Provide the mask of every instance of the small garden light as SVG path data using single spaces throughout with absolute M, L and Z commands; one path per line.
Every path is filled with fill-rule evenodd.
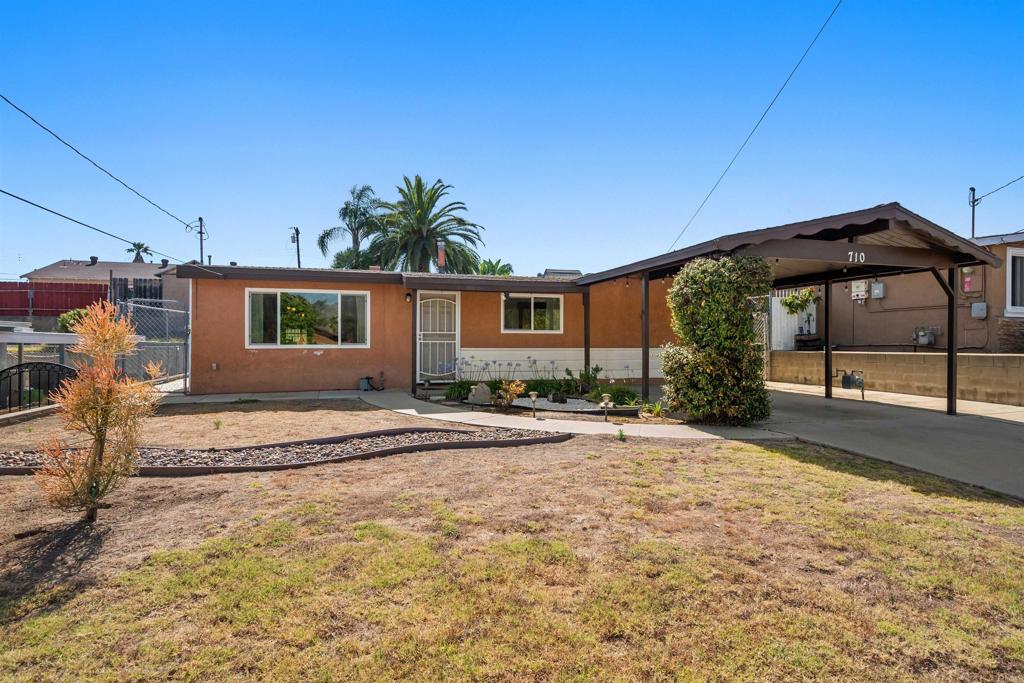
M 604 421 L 607 422 L 608 420 L 608 410 L 614 406 L 611 395 L 605 392 L 602 396 L 602 401 L 599 407 L 601 407 L 604 411 Z
M 535 420 L 536 417 L 536 401 L 538 397 L 538 391 L 530 391 L 528 394 L 532 403 L 532 415 Z

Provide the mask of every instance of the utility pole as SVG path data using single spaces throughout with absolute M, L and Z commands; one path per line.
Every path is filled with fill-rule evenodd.
M 296 245 L 296 249 L 297 267 L 301 269 L 300 239 L 299 241 L 300 229 L 294 226 L 289 229 L 292 230 L 291 241 Z
M 976 187 L 970 187 L 969 190 L 970 195 L 969 202 L 971 209 L 971 238 L 975 239 L 975 219 L 976 207 L 980 201 L 980 200 L 976 198 Z

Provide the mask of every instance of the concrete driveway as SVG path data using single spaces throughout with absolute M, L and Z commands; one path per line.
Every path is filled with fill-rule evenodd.
M 803 439 L 984 487 L 1024 499 L 1024 424 L 1012 420 L 972 415 L 949 416 L 941 411 L 841 398 L 827 400 L 822 397 L 787 391 L 772 391 L 773 416 L 764 427 Z

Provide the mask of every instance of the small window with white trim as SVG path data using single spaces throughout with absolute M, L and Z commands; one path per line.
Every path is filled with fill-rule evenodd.
M 1007 275 L 1006 313 L 1015 316 L 1024 316 L 1024 248 L 1015 248 L 1009 247 L 1007 251 L 1006 267 Z
M 247 290 L 247 346 L 254 348 L 267 347 L 369 347 L 369 292 L 345 292 L 314 290 Z
M 503 297 L 502 331 L 506 333 L 538 332 L 547 333 L 562 333 L 562 306 L 563 300 L 561 295 L 508 294 Z

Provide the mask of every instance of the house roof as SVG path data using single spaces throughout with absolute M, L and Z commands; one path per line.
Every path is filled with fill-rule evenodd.
M 1005 244 L 1024 243 L 1024 228 L 1022 230 L 1011 233 L 976 237 L 971 239 L 972 242 L 980 246 L 990 246 L 1000 244 Z
M 830 279 L 852 279 L 956 265 L 1000 264 L 1000 260 L 988 251 L 896 203 L 892 202 L 865 209 L 778 226 L 730 234 L 689 247 L 615 268 L 583 276 L 576 283 L 586 285 L 644 272 L 659 276 L 673 272 L 688 261 L 699 257 L 743 253 L 758 254 L 767 257 L 790 252 L 795 255 L 770 258 L 777 284 L 808 284 Z M 837 256 L 841 244 L 852 251 L 870 246 L 881 247 L 889 256 L 903 254 L 907 262 L 854 266 Z M 819 258 L 813 257 L 816 246 L 822 252 Z M 783 241 L 788 242 L 788 249 L 780 248 Z
M 56 280 L 108 282 L 112 270 L 114 277 L 139 278 L 154 278 L 162 268 L 161 263 L 143 263 L 108 261 L 98 261 L 93 265 L 90 260 L 63 259 L 21 275 L 21 277 L 31 280 Z
M 537 277 L 397 272 L 391 271 L 319 268 L 294 268 L 181 264 L 176 267 L 177 277 L 196 279 L 239 279 L 316 282 L 348 282 L 401 284 L 411 289 L 439 289 L 461 291 L 533 292 L 567 293 L 584 291 L 571 280 Z

